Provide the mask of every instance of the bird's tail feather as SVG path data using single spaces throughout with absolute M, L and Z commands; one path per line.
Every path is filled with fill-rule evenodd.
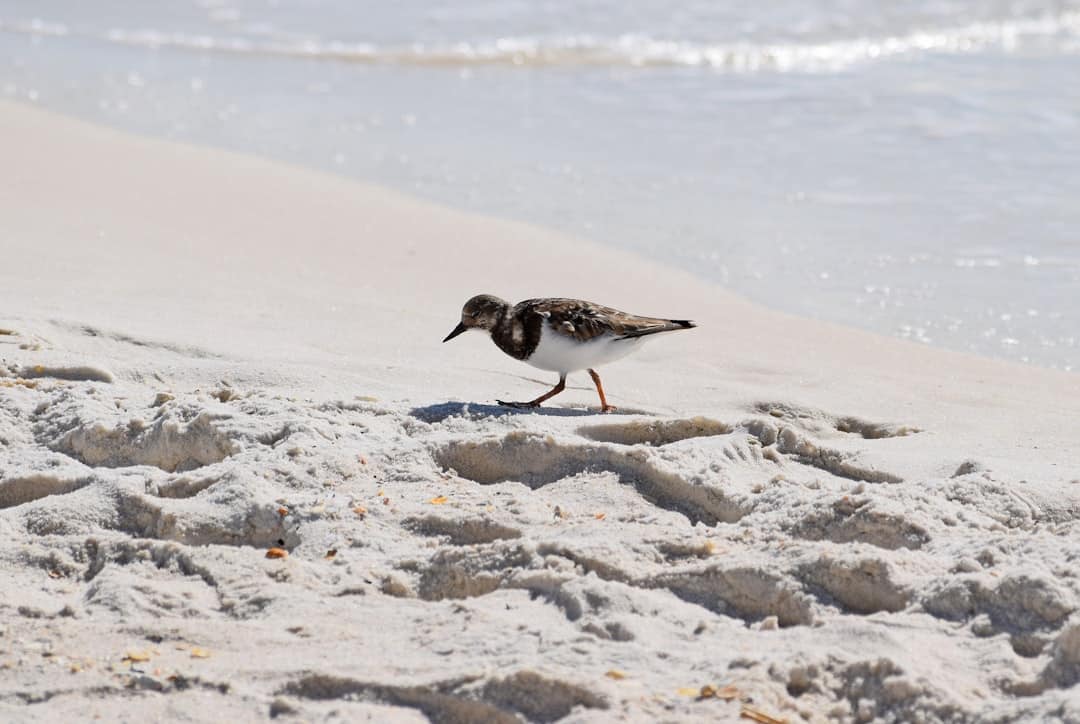
M 663 320 L 664 324 L 653 326 L 645 327 L 625 333 L 622 337 L 624 339 L 637 338 L 670 331 L 694 328 L 698 325 L 692 321 L 688 320 Z

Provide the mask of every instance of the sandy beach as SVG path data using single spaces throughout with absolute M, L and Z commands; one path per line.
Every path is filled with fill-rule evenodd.
M 681 271 L 550 231 L 426 204 L 381 188 L 252 157 L 136 137 L 5 102 L 0 115 L 0 536 L 0 720 L 47 721 L 535 721 L 1080 721 L 1080 439 L 1080 376 L 936 349 L 766 310 Z M 539 412 L 517 412 L 493 401 L 535 397 L 556 380 L 504 355 L 478 333 L 441 345 L 468 297 L 483 291 L 514 301 L 537 296 L 580 297 L 641 314 L 695 319 L 700 328 L 654 341 L 638 354 L 601 371 L 616 414 L 601 415 L 587 374 Z

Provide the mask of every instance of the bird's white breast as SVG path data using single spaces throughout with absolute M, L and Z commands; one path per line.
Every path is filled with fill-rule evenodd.
M 536 349 L 525 361 L 529 364 L 540 369 L 562 373 L 567 373 L 595 367 L 617 360 L 638 349 L 645 340 L 641 339 L 619 339 L 611 335 L 603 335 L 584 342 L 580 342 L 566 335 L 560 334 L 544 326 Z

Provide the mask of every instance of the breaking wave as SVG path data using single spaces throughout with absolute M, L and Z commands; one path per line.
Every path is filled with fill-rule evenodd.
M 546 37 L 506 37 L 490 41 L 394 46 L 326 40 L 283 40 L 237 36 L 228 37 L 149 30 L 113 29 L 95 37 L 106 42 L 149 48 L 174 48 L 204 52 L 260 55 L 357 63 L 414 66 L 453 66 L 493 65 L 531 67 L 565 66 L 570 67 L 700 67 L 732 72 L 828 72 L 842 69 L 856 64 L 923 53 L 962 54 L 989 50 L 1012 51 L 1032 42 L 1054 43 L 1059 51 L 1080 51 L 1080 12 L 1066 12 L 1055 15 L 980 22 L 955 27 L 919 30 L 893 36 L 863 37 L 818 42 L 750 43 L 708 43 L 660 39 L 638 34 L 611 36 L 577 35 Z M 60 24 L 34 20 L 16 23 L 0 23 L 0 30 L 56 37 L 79 34 Z

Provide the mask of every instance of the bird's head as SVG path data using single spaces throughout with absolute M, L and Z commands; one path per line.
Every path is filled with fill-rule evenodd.
M 460 322 L 454 329 L 442 342 L 448 341 L 471 329 L 477 329 L 489 331 L 493 329 L 504 314 L 508 304 L 503 300 L 492 295 L 483 294 L 475 296 L 468 300 L 463 307 Z

